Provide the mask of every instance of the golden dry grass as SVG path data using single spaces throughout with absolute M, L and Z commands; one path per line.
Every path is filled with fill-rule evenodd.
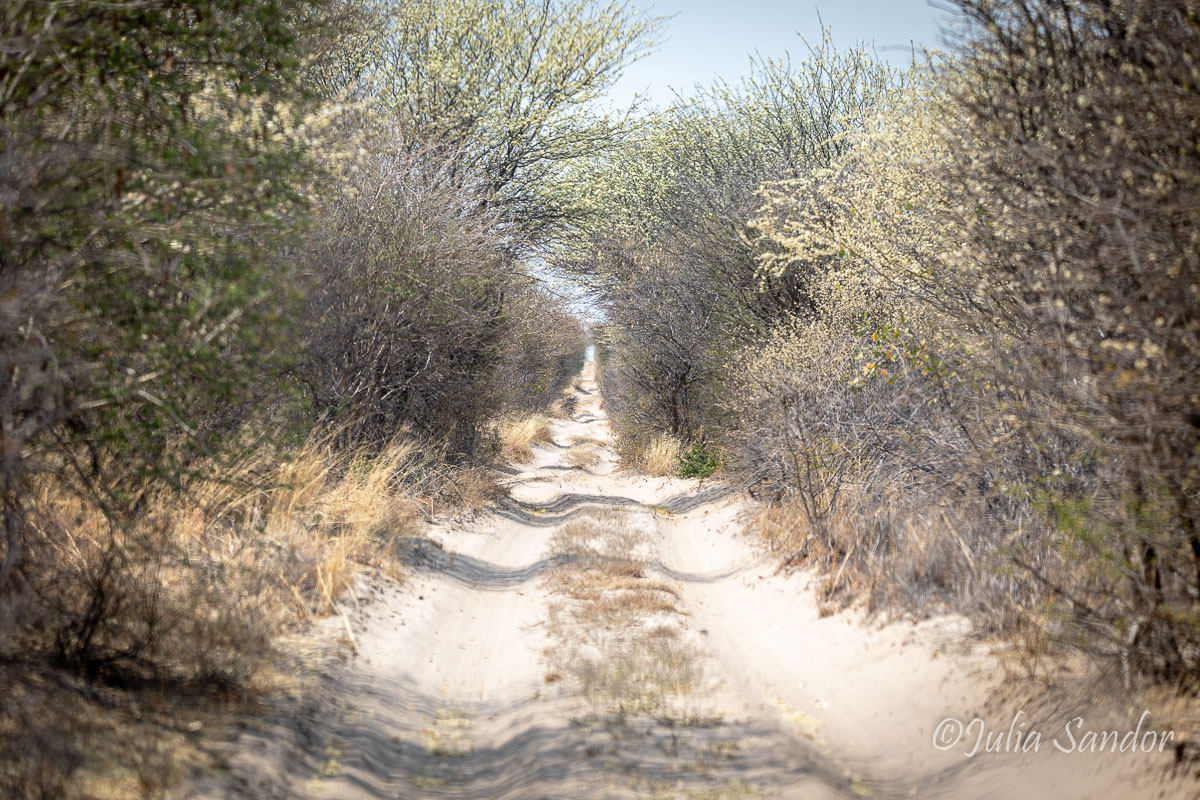
M 682 443 L 676 438 L 666 433 L 660 434 L 649 440 L 636 456 L 638 464 L 643 471 L 652 476 L 658 477 L 674 475 L 678 471 L 682 452 Z
M 409 494 L 407 478 L 421 459 L 413 443 L 398 441 L 374 457 L 340 455 L 315 441 L 285 459 L 263 450 L 192 492 L 185 502 L 167 493 L 149 498 L 142 521 L 130 529 L 110 524 L 98 509 L 47 480 L 34 488 L 39 527 L 53 553 L 54 580 L 65 613 L 87 605 L 106 553 L 119 552 L 123 558 L 105 576 L 104 595 L 112 599 L 98 645 L 115 652 L 124 647 L 137 654 L 123 668 L 123 690 L 96 688 L 69 673 L 49 669 L 0 677 L 12 690 L 0 703 L 0 795 L 119 799 L 160 796 L 195 767 L 209 764 L 200 736 L 227 721 L 232 704 L 295 683 L 295 661 L 301 655 L 294 644 L 281 652 L 279 638 L 326 614 L 345 616 L 342 604 L 365 568 L 398 575 L 397 544 L 421 531 L 423 520 L 418 501 Z
M 245 550 L 244 537 L 252 536 L 270 546 L 255 548 L 264 560 L 252 565 L 255 571 L 274 573 L 281 579 L 278 589 L 298 605 L 304 618 L 335 612 L 337 598 L 349 588 L 363 566 L 370 566 L 390 571 L 397 567 L 391 556 L 398 541 L 418 533 L 423 522 L 417 501 L 404 490 L 406 476 L 418 459 L 414 443 L 397 441 L 376 457 L 338 457 L 322 445 L 311 443 L 277 468 L 272 487 L 250 495 L 234 496 L 221 504 L 220 487 L 203 507 L 217 510 L 215 519 L 201 520 L 210 532 L 207 537 L 191 531 L 192 540 L 218 553 Z M 268 563 L 274 554 L 287 553 L 286 565 Z M 246 470 L 262 466 L 247 464 Z
M 506 417 L 499 421 L 497 428 L 501 443 L 501 455 L 511 462 L 522 463 L 529 461 L 533 454 L 533 446 L 551 441 L 550 419 L 544 414 L 525 414 Z

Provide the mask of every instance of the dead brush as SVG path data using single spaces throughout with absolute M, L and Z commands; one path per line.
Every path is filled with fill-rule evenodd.
M 271 565 L 284 580 L 286 592 L 302 607 L 303 616 L 321 616 L 337 609 L 336 599 L 350 588 L 363 565 L 396 572 L 395 549 L 398 542 L 417 533 L 423 523 L 419 506 L 406 490 L 406 477 L 416 464 L 416 447 L 412 442 L 397 441 L 376 456 L 353 455 L 339 458 L 321 445 L 311 444 L 280 470 L 280 486 L 251 505 L 250 517 L 261 517 L 260 535 L 275 553 L 290 553 L 286 564 Z M 245 528 L 229 527 L 230 537 Z
M 564 388 L 561 396 L 551 404 L 549 411 L 549 415 L 554 418 L 565 419 L 569 418 L 577 411 L 581 387 L 577 384 Z
M 1019 528 L 1002 537 L 994 535 L 986 509 L 975 506 L 959 495 L 956 507 L 941 498 L 879 490 L 869 486 L 853 485 L 844 488 L 821 516 L 814 520 L 800 503 L 783 501 L 767 504 L 750 524 L 779 558 L 779 569 L 806 568 L 821 576 L 820 593 L 825 611 L 860 601 L 871 612 L 892 608 L 923 615 L 937 609 L 954 608 L 970 616 L 981 631 L 1018 630 L 1033 598 L 1027 583 L 1004 567 L 1013 547 L 1029 534 Z M 1059 580 L 1069 580 L 1070 565 L 1063 560 L 1029 549 L 1047 575 Z
M 454 471 L 440 494 L 447 497 L 450 503 L 454 508 L 465 511 L 479 511 L 500 495 L 501 489 L 491 469 L 475 466 L 468 466 Z
M 125 694 L 105 687 L 88 687 L 79 679 L 49 670 L 34 673 L 17 665 L 5 665 L 0 674 L 6 693 L 0 704 L 0 790 L 4 797 L 70 800 L 161 798 L 195 771 L 217 767 L 214 757 L 194 745 L 198 731 L 220 728 L 228 722 L 229 704 L 202 698 L 180 686 L 166 692 L 160 687 Z

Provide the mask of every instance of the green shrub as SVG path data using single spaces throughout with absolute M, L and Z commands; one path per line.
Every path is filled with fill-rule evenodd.
M 678 476 L 686 478 L 708 478 L 715 472 L 720 465 L 719 455 L 697 442 L 681 455 Z

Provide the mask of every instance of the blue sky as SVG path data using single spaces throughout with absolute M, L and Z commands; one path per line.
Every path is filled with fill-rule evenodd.
M 611 93 L 617 107 L 626 106 L 637 92 L 646 90 L 652 103 L 663 106 L 673 98 L 672 87 L 687 93 L 696 83 L 709 84 L 717 75 L 733 81 L 748 71 L 750 53 L 757 51 L 764 56 L 778 57 L 789 51 L 797 59 L 806 49 L 796 32 L 817 43 L 820 36 L 820 16 L 831 29 L 835 45 L 841 48 L 859 41 L 873 43 L 880 55 L 900 67 L 908 63 L 910 41 L 919 47 L 937 48 L 942 44 L 937 25 L 948 13 L 932 6 L 925 0 L 848 0 L 816 2 L 809 0 L 661 0 L 652 4 L 636 2 L 637 8 L 648 8 L 656 15 L 676 15 L 668 23 L 658 50 L 628 69 Z

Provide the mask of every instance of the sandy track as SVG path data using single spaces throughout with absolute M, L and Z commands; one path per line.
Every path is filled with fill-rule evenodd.
M 1011 717 L 987 709 L 986 697 L 1001 675 L 996 661 L 981 648 L 963 646 L 964 622 L 953 618 L 882 626 L 863 625 L 852 615 L 821 616 L 805 575 L 775 576 L 769 563 L 741 533 L 745 502 L 723 487 L 676 479 L 653 479 L 614 472 L 609 430 L 588 365 L 574 416 L 553 423 L 554 441 L 508 478 L 510 496 L 478 520 L 438 525 L 409 555 L 414 577 L 405 585 L 368 588 L 353 621 L 359 654 L 329 669 L 317 692 L 281 707 L 230 745 L 228 773 L 192 788 L 190 796 L 359 800 L 381 798 L 774 797 L 1183 797 L 1189 787 L 1146 776 L 1149 758 L 1057 754 L 1048 742 L 1038 753 L 994 753 L 965 758 L 960 747 L 944 752 L 932 747 L 933 728 L 946 716 L 989 719 L 990 726 L 1007 728 Z M 620 509 L 646 531 L 652 573 L 677 587 L 685 636 L 699 651 L 706 679 L 700 698 L 716 722 L 693 728 L 650 728 L 613 738 L 583 723 L 588 710 L 568 681 L 547 684 L 547 573 L 564 562 L 550 547 L 555 530 L 600 509 Z M 593 440 L 600 462 L 587 468 L 571 467 L 565 457 L 573 444 Z

